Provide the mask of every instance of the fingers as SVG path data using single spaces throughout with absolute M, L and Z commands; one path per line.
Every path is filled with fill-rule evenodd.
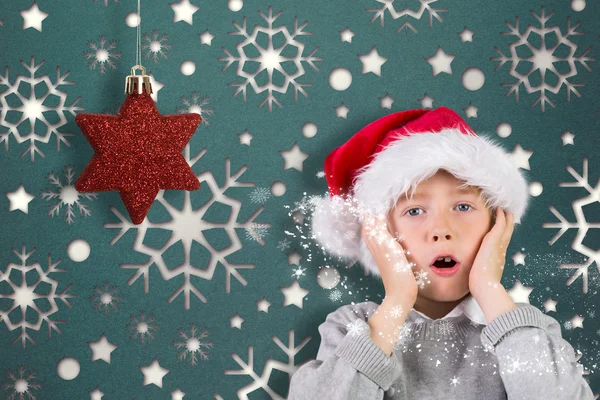
M 502 241 L 507 247 L 510 240 L 514 231 L 514 214 L 510 212 L 506 214 L 506 224 L 502 238 Z

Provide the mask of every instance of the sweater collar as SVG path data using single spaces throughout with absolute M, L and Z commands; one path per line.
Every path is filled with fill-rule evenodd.
M 489 325 L 481 308 L 473 296 L 470 294 L 450 312 L 445 316 L 438 320 L 441 320 L 459 317 L 463 315 L 470 320 L 481 325 Z M 433 321 L 433 319 L 413 308 L 409 316 L 410 320 L 414 323 Z

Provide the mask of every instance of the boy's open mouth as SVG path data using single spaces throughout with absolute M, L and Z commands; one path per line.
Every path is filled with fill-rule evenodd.
M 452 260 L 451 260 L 448 262 L 447 262 L 443 260 L 441 261 L 437 261 L 433 264 L 435 267 L 442 268 L 449 268 L 453 267 L 456 263 L 456 261 Z
M 446 255 L 447 256 L 442 256 L 437 258 L 433 263 L 432 265 L 438 268 L 452 268 L 457 263 L 452 256 Z

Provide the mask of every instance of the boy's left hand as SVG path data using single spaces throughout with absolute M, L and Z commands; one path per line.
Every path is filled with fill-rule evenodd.
M 506 252 L 514 230 L 514 213 L 506 212 L 498 206 L 496 213 L 495 223 L 491 230 L 487 233 L 482 242 L 480 248 L 472 266 L 469 277 L 469 288 L 471 293 L 475 298 L 490 287 L 496 287 L 500 284 L 504 268 Z

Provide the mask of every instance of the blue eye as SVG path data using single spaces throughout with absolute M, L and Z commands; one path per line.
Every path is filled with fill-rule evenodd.
M 422 210 L 419 208 L 411 208 L 413 209 L 409 209 L 406 213 L 410 216 L 415 216 L 412 214 L 410 214 L 410 211 L 415 210 Z
M 464 205 L 468 207 L 472 207 L 468 204 L 463 203 L 461 204 L 460 204 L 457 206 Z
M 415 216 L 420 214 L 411 214 L 409 213 L 413 210 L 421 210 L 423 209 L 416 207 L 418 208 L 412 208 L 406 211 L 406 215 L 407 214 L 410 216 Z M 468 207 L 472 208 L 472 206 L 468 204 L 464 203 L 462 203 L 457 206 L 458 207 L 464 205 Z M 464 210 L 467 211 L 469 210 Z

